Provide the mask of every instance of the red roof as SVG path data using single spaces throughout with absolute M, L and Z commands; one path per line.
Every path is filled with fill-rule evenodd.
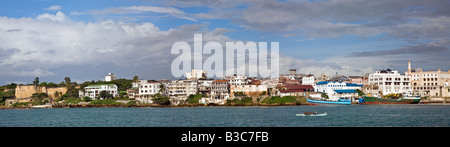
M 285 85 L 287 91 L 288 90 L 300 90 L 311 89 L 315 89 L 310 85 Z
M 213 81 L 213 83 L 221 83 L 228 82 L 228 80 L 217 80 Z
M 304 90 L 280 90 L 280 93 L 285 93 L 298 92 L 304 92 Z

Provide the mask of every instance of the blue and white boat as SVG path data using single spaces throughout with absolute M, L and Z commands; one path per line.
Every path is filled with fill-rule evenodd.
M 311 103 L 315 103 L 330 104 L 342 104 L 349 105 L 351 104 L 351 100 L 347 99 L 340 99 L 337 101 L 321 100 L 316 100 L 308 99 L 306 100 Z

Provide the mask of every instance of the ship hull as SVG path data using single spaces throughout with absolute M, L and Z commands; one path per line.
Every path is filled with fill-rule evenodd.
M 350 105 L 351 103 L 351 101 L 328 101 L 314 100 L 307 99 L 308 102 L 313 103 L 329 104 L 337 104 Z
M 388 99 L 384 99 L 373 97 L 365 97 L 360 99 L 360 104 L 374 105 L 379 104 L 416 104 L 420 102 L 420 99 Z

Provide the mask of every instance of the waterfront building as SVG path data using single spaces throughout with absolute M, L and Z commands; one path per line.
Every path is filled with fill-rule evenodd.
M 323 82 L 318 82 L 314 87 L 315 92 L 317 92 L 326 93 L 328 96 L 330 100 L 337 100 L 340 98 L 341 94 L 344 94 L 350 91 L 339 91 L 342 90 L 353 90 L 357 89 L 361 90 L 363 86 L 363 85 L 348 83 L 344 81 L 321 81 Z
M 208 96 L 210 96 L 211 90 L 211 88 L 213 80 L 198 80 L 197 83 L 197 92 L 198 94 L 202 94 Z
M 135 99 L 143 103 L 152 103 L 152 100 L 151 100 L 155 94 L 160 93 L 160 87 L 161 83 L 157 82 L 155 82 L 144 80 L 140 80 L 138 92 L 139 92 L 139 96 L 136 98 L 135 96 Z
M 128 98 L 139 98 L 139 88 L 137 87 L 133 87 L 131 88 L 126 90 Z
M 395 71 L 388 69 L 387 70 L 383 70 L 377 71 L 374 73 L 369 74 L 368 80 L 368 84 L 372 84 L 374 86 L 378 87 L 378 92 L 372 93 L 375 94 L 385 95 L 393 93 L 396 94 L 410 93 L 412 92 L 411 87 L 411 80 L 410 76 L 406 75 L 401 75 L 397 72 L 399 71 Z
M 184 101 L 188 98 L 189 95 L 195 95 L 197 92 L 197 81 L 187 80 L 176 80 L 169 83 L 168 84 L 168 94 L 172 103 L 174 104 L 178 104 Z
M 417 94 L 421 96 L 442 97 L 443 95 L 442 90 L 445 90 L 446 81 L 450 79 L 450 70 L 446 71 L 441 71 L 441 68 L 436 71 L 423 71 L 422 68 L 411 68 L 411 61 L 409 61 L 408 64 L 408 69 L 409 70 L 404 73 L 411 79 L 411 88 L 414 94 Z
M 208 102 L 213 103 L 215 103 L 224 104 L 229 97 L 230 97 L 229 92 L 229 87 L 228 80 L 215 80 L 212 82 L 211 93 L 211 100 Z
M 105 91 L 108 93 L 113 95 L 113 97 L 117 97 L 118 95 L 117 86 L 114 84 L 92 84 L 94 85 L 90 85 L 84 88 L 84 92 L 80 90 L 79 93 L 79 97 L 89 97 L 93 99 L 99 98 L 98 97 L 101 91 Z
M 310 92 L 314 92 L 314 87 L 311 85 L 279 85 L 277 89 L 279 89 L 279 91 L 276 95 L 281 97 L 286 96 L 307 96 Z
M 250 97 L 257 97 L 263 95 L 267 95 L 268 89 L 268 85 L 260 85 L 252 84 L 254 85 L 247 84 L 249 85 L 230 85 L 230 96 L 231 98 L 235 98 L 235 93 L 240 92 L 238 93 L 242 92 L 242 94 L 243 94 Z
M 116 75 L 111 73 L 110 73 L 106 76 L 105 77 L 105 81 L 108 82 L 115 80 L 116 80 Z

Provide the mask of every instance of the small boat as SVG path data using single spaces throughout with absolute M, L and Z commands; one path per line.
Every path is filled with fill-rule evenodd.
M 295 115 L 298 116 L 326 116 L 327 115 L 326 111 L 325 113 L 320 113 L 314 112 L 316 113 L 310 112 L 306 112 L 302 113 L 299 113 Z
M 31 108 L 39 108 L 37 109 L 44 108 L 52 108 L 52 105 L 36 105 Z

